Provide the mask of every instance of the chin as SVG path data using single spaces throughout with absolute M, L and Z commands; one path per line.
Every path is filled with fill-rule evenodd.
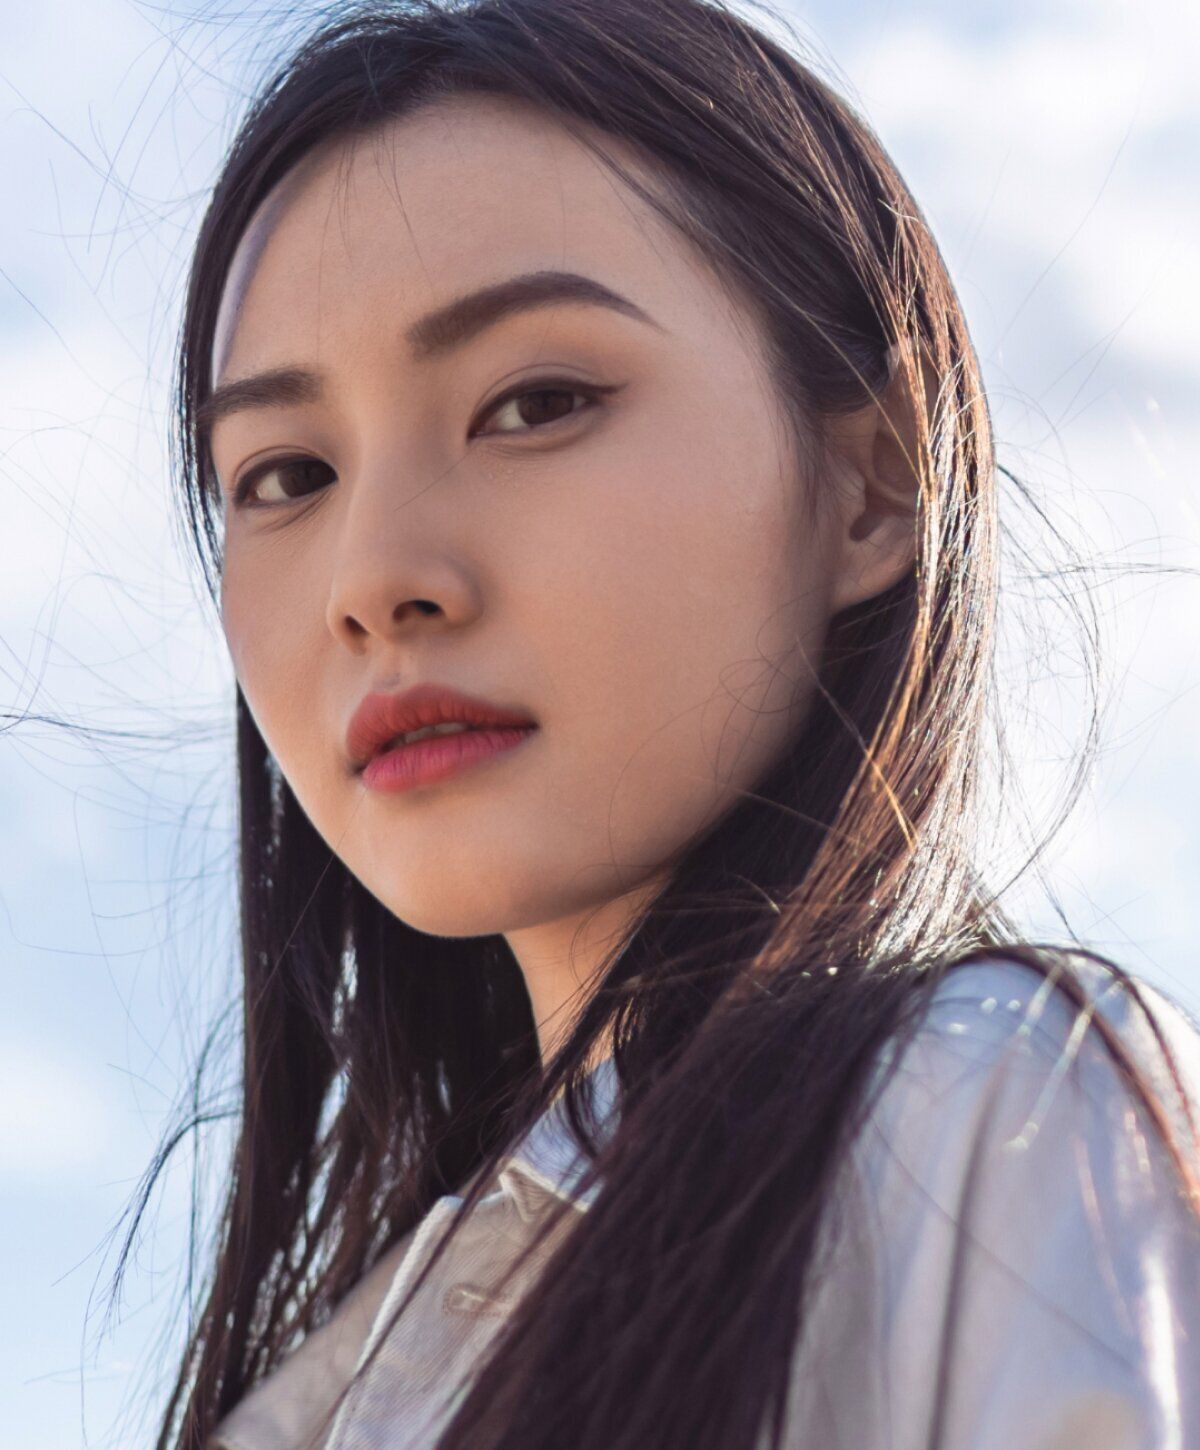
M 449 890 L 447 875 L 439 875 L 428 892 L 421 892 L 418 883 L 406 879 L 402 890 L 396 890 L 396 876 L 387 881 L 373 880 L 371 875 L 359 876 L 363 883 L 398 919 L 419 932 L 438 937 L 468 938 L 503 933 L 552 919 L 553 908 L 543 901 L 524 898 L 518 892 L 481 889 L 478 874 L 459 865 L 448 877 L 455 884 Z
M 406 925 L 423 934 L 441 938 L 468 938 L 492 935 L 507 929 L 485 911 L 463 905 L 457 910 L 454 904 L 422 909 L 393 905 L 383 902 L 393 914 Z

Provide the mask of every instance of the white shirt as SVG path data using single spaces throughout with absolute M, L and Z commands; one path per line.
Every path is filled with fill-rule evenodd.
M 786 1450 L 923 1450 L 930 1445 L 939 1369 L 945 1350 L 948 1393 L 938 1450 L 1200 1450 L 1200 1226 L 1155 1130 L 1091 1030 L 1082 1038 L 1074 1009 L 1033 970 L 997 960 L 955 970 L 939 985 L 922 1024 L 857 1136 L 827 1213 L 818 1276 L 793 1361 Z M 573 1187 L 580 1165 L 560 1105 L 555 1103 L 514 1151 L 336 1419 L 321 1450 L 429 1450 L 466 1385 L 473 1365 L 545 1258 L 533 1259 L 502 1301 L 489 1291 L 557 1196 L 588 1209 Z M 314 1428 L 386 1322 L 463 1200 L 449 1194 L 359 1282 L 330 1318 L 225 1417 L 210 1450 L 308 1450 Z M 1158 1085 L 1157 1055 L 1135 1009 L 1095 970 L 1092 1000 Z M 1200 1103 L 1200 1034 L 1143 985 L 1167 1031 L 1194 1103 Z M 611 1058 L 596 1070 L 596 1101 L 615 1121 L 616 1076 Z M 957 1251 L 961 1270 L 954 1334 L 944 1329 Z M 979 1170 L 973 1196 L 963 1199 L 973 1153 Z

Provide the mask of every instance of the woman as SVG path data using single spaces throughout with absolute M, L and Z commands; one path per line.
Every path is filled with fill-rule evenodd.
M 867 127 L 796 59 L 732 13 L 697 0 L 482 0 L 370 7 L 314 36 L 256 102 L 236 138 L 199 236 L 187 299 L 179 387 L 183 485 L 237 671 L 245 991 L 242 1123 L 216 1257 L 158 1445 L 255 1450 L 374 1447 L 1118 1447 L 1200 1443 L 1200 1244 L 1190 1028 L 1098 957 L 1023 944 L 975 874 L 972 847 L 997 582 L 997 506 L 987 407 L 964 318 L 920 211 Z

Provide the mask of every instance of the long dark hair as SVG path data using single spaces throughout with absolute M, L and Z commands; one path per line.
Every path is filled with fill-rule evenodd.
M 867 125 L 800 60 L 730 10 L 707 0 L 418 0 L 365 6 L 314 35 L 256 99 L 236 136 L 199 234 L 188 288 L 178 375 L 178 443 L 185 512 L 215 595 L 221 564 L 220 508 L 196 412 L 211 387 L 210 350 L 221 291 L 237 241 L 266 192 L 319 142 L 368 133 L 438 96 L 492 91 L 535 103 L 591 144 L 589 129 L 620 140 L 648 163 L 653 189 L 602 156 L 749 300 L 766 340 L 779 393 L 809 441 L 840 413 L 866 405 L 899 380 L 912 407 L 917 564 L 896 586 L 832 619 L 815 704 L 786 756 L 676 861 L 669 881 L 608 959 L 563 1048 L 543 1066 L 520 970 L 503 937 L 438 939 L 409 928 L 369 894 L 317 835 L 237 695 L 244 1004 L 241 1118 L 217 1246 L 157 1445 L 200 1450 L 221 1417 L 329 1314 L 357 1279 L 444 1194 L 470 1186 L 470 1205 L 502 1152 L 560 1089 L 601 1192 L 510 1320 L 440 1443 L 446 1447 L 605 1450 L 750 1446 L 765 1426 L 781 1434 L 790 1357 L 803 1319 L 818 1224 L 882 1045 L 911 1028 L 930 989 L 954 965 L 1001 951 L 1053 975 L 1080 1001 L 1065 953 L 1024 944 L 976 873 L 975 834 L 999 572 L 997 485 L 988 408 L 968 330 L 939 252 L 917 205 Z M 586 1064 L 597 1041 L 612 1044 L 621 1092 L 620 1129 L 602 1144 L 587 1111 Z M 1109 1047 L 1132 1081 L 1138 1076 L 1114 1039 Z

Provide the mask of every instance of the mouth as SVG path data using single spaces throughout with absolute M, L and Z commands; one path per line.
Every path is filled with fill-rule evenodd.
M 388 743 L 370 760 L 361 772 L 362 783 L 373 792 L 392 794 L 434 785 L 500 756 L 508 754 L 524 744 L 538 732 L 538 726 L 465 726 L 455 729 L 433 727 L 411 732 Z
M 443 724 L 424 726 L 412 731 L 402 733 L 384 744 L 378 754 L 401 746 L 413 744 L 425 738 L 461 733 L 485 728 L 460 722 L 450 722 Z
M 396 695 L 377 693 L 367 695 L 355 712 L 347 731 L 346 748 L 355 774 L 365 778 L 382 759 L 396 756 L 413 757 L 420 751 L 424 760 L 478 758 L 482 746 L 494 751 L 499 745 L 524 740 L 539 727 L 525 710 L 499 706 L 443 685 L 422 684 Z

